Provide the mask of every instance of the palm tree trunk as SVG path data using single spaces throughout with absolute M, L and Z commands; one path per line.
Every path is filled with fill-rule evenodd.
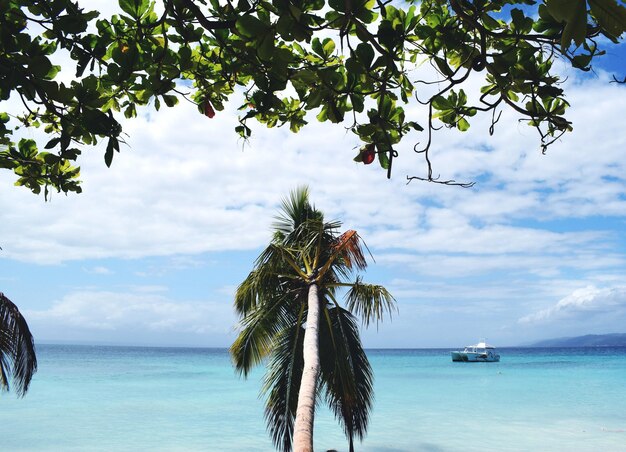
M 313 429 L 317 382 L 320 369 L 319 354 L 319 337 L 318 333 L 320 314 L 320 304 L 317 285 L 314 283 L 309 286 L 308 299 L 308 310 L 304 338 L 303 350 L 304 366 L 299 393 L 294 429 L 293 447 L 295 452 L 313 452 Z

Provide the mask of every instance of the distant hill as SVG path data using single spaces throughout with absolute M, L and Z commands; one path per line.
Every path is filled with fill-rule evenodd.
M 592 335 L 587 335 L 575 337 L 558 338 L 540 341 L 529 345 L 532 347 L 585 347 L 608 346 L 626 346 L 626 333 L 613 333 L 615 334 Z

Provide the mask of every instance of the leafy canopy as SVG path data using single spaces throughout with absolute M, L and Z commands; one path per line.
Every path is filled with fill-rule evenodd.
M 381 0 L 119 0 L 119 13 L 107 18 L 86 9 L 90 2 L 65 0 L 5 0 L 0 3 L 0 166 L 17 174 L 17 183 L 37 193 L 50 187 L 62 192 L 80 192 L 78 158 L 84 147 L 105 140 L 105 163 L 109 166 L 122 141 L 120 117 L 135 118 L 139 106 L 151 105 L 157 110 L 185 101 L 196 103 L 201 113 L 212 118 L 232 96 L 243 100 L 237 133 L 245 139 L 251 135 L 249 121 L 253 118 L 270 127 L 286 125 L 295 133 L 314 116 L 319 122 L 346 123 L 364 145 L 354 160 L 370 164 L 373 152 L 389 177 L 401 141 L 410 131 L 423 131 L 428 137 L 413 148 L 427 163 L 424 175 L 409 178 L 454 184 L 433 177 L 429 154 L 433 130 L 440 125 L 464 131 L 470 127 L 471 118 L 480 113 L 492 114 L 492 131 L 502 109 L 511 109 L 538 131 L 543 150 L 572 126 L 564 114 L 568 105 L 558 77 L 550 71 L 557 57 L 586 72 L 594 59 L 603 54 L 598 43 L 610 41 L 618 43 L 626 28 L 624 0 L 433 0 L 392 2 Z M 15 128 L 41 127 L 48 137 L 46 143 L 16 138 Z M 484 84 L 478 93 L 466 93 L 462 87 L 472 72 L 484 72 Z M 407 107 L 418 101 L 428 106 L 428 120 L 421 124 L 407 114 Z M 414 69 L 425 61 L 435 68 L 439 77 L 433 80 L 415 79 Z M 74 72 L 74 81 L 60 81 L 57 53 L 68 55 L 73 66 L 63 67 L 64 74 Z M 438 82 L 439 92 L 423 95 L 423 84 Z

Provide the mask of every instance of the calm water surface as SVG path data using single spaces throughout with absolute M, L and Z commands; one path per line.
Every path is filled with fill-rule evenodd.
M 502 359 L 499 363 L 452 363 L 448 350 L 372 350 L 368 352 L 375 374 L 375 403 L 368 435 L 356 450 L 375 452 L 446 451 L 626 451 L 626 348 L 499 349 Z M 0 395 L 0 450 L 13 451 L 267 451 L 274 450 L 265 429 L 262 400 L 258 396 L 263 369 L 256 370 L 247 381 L 236 376 L 225 349 L 206 349 L 38 345 L 39 370 L 26 397 L 18 400 L 12 393 Z M 348 450 L 340 428 L 323 405 L 317 412 L 315 431 L 316 450 Z

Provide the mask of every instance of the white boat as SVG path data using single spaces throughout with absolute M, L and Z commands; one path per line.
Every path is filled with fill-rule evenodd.
M 451 351 L 452 361 L 459 362 L 498 362 L 500 359 L 500 355 L 496 352 L 495 347 L 488 345 L 484 340 L 474 345 L 466 346 L 463 351 Z

